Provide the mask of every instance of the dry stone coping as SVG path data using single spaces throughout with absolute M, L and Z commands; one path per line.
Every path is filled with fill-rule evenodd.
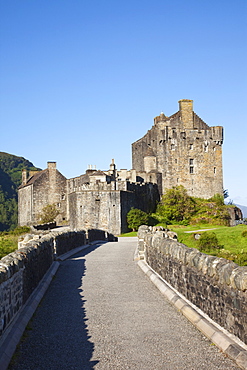
M 24 266 L 24 261 L 31 258 L 36 254 L 38 254 L 48 246 L 53 246 L 56 237 L 70 238 L 71 234 L 85 233 L 85 230 L 72 231 L 61 229 L 59 230 L 54 230 L 50 231 L 42 232 L 42 234 L 33 234 L 29 233 L 22 236 L 23 240 L 18 242 L 18 249 L 11 253 L 3 257 L 0 261 L 0 283 L 6 281 L 17 272 Z

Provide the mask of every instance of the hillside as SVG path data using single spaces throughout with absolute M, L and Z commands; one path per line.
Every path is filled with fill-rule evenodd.
M 18 205 L 17 190 L 21 183 L 22 175 L 22 169 L 35 170 L 39 170 L 29 161 L 25 158 L 2 152 L 0 152 L 0 231 L 6 231 L 14 229 L 17 225 L 18 215 Z

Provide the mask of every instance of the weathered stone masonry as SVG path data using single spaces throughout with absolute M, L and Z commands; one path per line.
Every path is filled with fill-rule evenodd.
M 85 245 L 87 239 L 90 243 L 95 240 L 114 240 L 113 236 L 102 230 L 96 230 L 92 229 L 85 232 L 84 230 L 76 231 L 61 232 L 57 231 L 51 232 L 37 240 L 30 240 L 27 244 L 14 252 L 7 255 L 0 260 L 0 337 L 16 316 L 25 303 L 38 285 L 45 274 L 49 269 L 57 256 L 61 255 L 79 246 Z
M 104 171 L 88 169 L 85 174 L 78 177 L 67 180 L 56 168 L 56 162 L 48 162 L 48 168 L 35 174 L 32 173 L 28 179 L 25 171 L 23 171 L 24 177 L 18 193 L 19 198 L 18 202 L 19 208 L 19 225 L 33 225 L 39 223 L 39 215 L 45 205 L 54 203 L 57 207 L 60 213 L 56 219 L 57 223 L 61 225 L 66 221 L 74 230 L 85 229 L 102 229 L 116 235 L 120 234 L 128 231 L 126 216 L 131 207 L 141 209 L 146 212 L 153 212 L 159 199 L 157 184 L 142 180 L 138 182 L 139 174 L 134 171 L 121 170 L 117 171 L 113 160 L 108 171 Z
M 177 185 L 183 185 L 187 190 L 189 195 L 208 199 L 217 193 L 223 194 L 222 157 L 223 128 L 220 126 L 209 127 L 193 110 L 193 101 L 184 99 L 179 101 L 179 111 L 168 118 L 163 112 L 158 116 L 154 118 L 154 125 L 143 137 L 132 144 L 132 167 L 137 171 L 144 171 L 147 177 L 156 175 L 159 185 L 160 195 L 164 193 L 165 189 L 169 189 Z
M 236 264 L 230 261 L 220 258 L 204 254 L 193 248 L 189 248 L 175 240 L 168 239 L 166 231 L 157 231 L 153 232 L 146 226 L 142 226 L 139 230 L 138 234 L 139 238 L 139 248 L 145 250 L 145 255 L 147 263 L 174 288 L 204 312 L 212 319 L 231 333 L 235 335 L 247 344 L 247 267 L 240 267 Z

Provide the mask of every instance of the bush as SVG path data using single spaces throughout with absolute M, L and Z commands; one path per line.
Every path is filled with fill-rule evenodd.
M 30 231 L 30 227 L 26 226 L 18 226 L 20 227 L 16 227 L 11 233 L 14 235 L 20 235 L 25 233 L 29 233 Z
M 244 230 L 241 235 L 243 237 L 247 237 L 247 230 Z
M 198 243 L 198 249 L 201 251 L 206 250 L 204 251 L 209 251 L 213 249 L 220 249 L 221 247 L 219 244 L 216 234 L 213 232 L 204 232 L 201 236 Z
M 209 200 L 215 203 L 216 203 L 217 206 L 221 206 L 224 205 L 224 196 L 218 193 L 216 194 L 211 198 Z
M 134 231 L 137 231 L 138 227 L 144 224 L 147 224 L 149 215 L 143 211 L 139 209 L 131 208 L 127 215 L 127 219 L 128 227 Z
M 179 186 L 175 186 L 170 189 L 166 189 L 165 193 L 162 197 L 162 199 L 157 208 L 157 213 L 165 219 L 169 223 L 174 223 L 183 222 L 189 221 L 191 217 L 195 212 L 196 208 L 196 204 L 193 198 L 188 195 L 186 189 L 181 185 Z
M 55 204 L 49 204 L 43 208 L 41 213 L 39 216 L 42 224 L 51 223 L 49 222 L 54 222 L 56 217 L 58 216 L 59 212 L 57 209 Z

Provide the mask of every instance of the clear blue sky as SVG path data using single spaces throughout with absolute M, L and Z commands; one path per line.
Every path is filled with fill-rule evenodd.
M 35 166 L 46 168 L 47 161 L 56 161 L 59 170 L 68 178 L 83 174 L 89 164 L 96 165 L 98 169 L 108 169 L 113 157 L 118 168 L 131 168 L 131 143 L 142 137 L 153 124 L 153 118 L 162 111 L 168 116 L 178 111 L 178 99 L 194 99 L 194 111 L 210 126 L 224 125 L 225 139 L 223 149 L 224 177 L 224 188 L 229 190 L 230 199 L 247 206 L 247 166 L 246 162 L 247 140 L 246 104 L 247 98 L 247 0 L 151 0 L 93 0 L 0 0 L 0 115 L 1 123 L 0 150 L 29 159 Z

